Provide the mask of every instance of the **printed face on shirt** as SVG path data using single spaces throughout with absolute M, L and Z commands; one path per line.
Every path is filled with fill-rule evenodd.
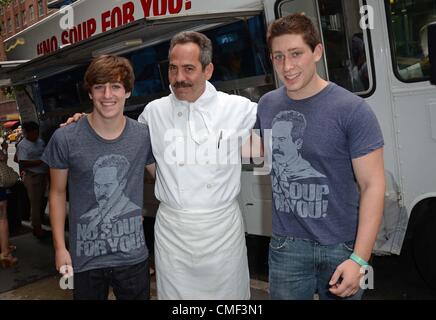
M 170 83 L 174 93 L 177 99 L 190 102 L 194 102 L 204 93 L 205 89 L 206 81 L 211 78 L 213 71 L 213 65 L 210 64 L 203 69 L 200 60 L 200 48 L 197 44 L 191 43 L 187 43 L 183 44 L 176 44 L 170 53 L 168 74 Z
M 117 117 L 122 116 L 126 99 L 130 97 L 131 92 L 126 92 L 123 84 L 119 82 L 108 83 L 109 82 L 104 84 L 95 84 L 91 87 L 91 91 L 89 95 L 94 104 L 94 108 L 93 112 L 97 115 L 103 118 L 108 119 Z
M 282 164 L 289 164 L 298 158 L 299 152 L 302 146 L 302 139 L 300 138 L 293 142 L 293 136 L 292 138 L 291 133 L 293 126 L 292 122 L 284 121 L 276 121 L 272 127 L 273 137 L 273 154 L 274 160 Z
M 271 56 L 275 70 L 286 88 L 289 96 L 294 99 L 301 99 L 311 96 L 318 91 L 316 84 L 316 63 L 321 59 L 322 53 L 322 47 L 320 44 L 312 51 L 310 47 L 304 42 L 302 35 L 296 34 L 286 34 L 273 39 L 271 47 L 272 51 Z
M 119 187 L 119 182 L 117 176 L 117 167 L 102 167 L 97 170 L 94 177 L 94 190 L 96 199 L 100 206 L 104 205 L 110 198 Z

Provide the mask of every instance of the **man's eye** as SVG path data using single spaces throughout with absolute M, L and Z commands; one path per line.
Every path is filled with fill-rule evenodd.
M 299 52 L 293 52 L 292 55 L 292 57 L 297 57 L 301 55 L 303 53 Z
M 280 61 L 284 59 L 284 55 L 275 55 L 274 58 L 275 60 Z

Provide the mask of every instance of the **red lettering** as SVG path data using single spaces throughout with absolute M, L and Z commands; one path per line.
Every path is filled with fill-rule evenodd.
M 66 30 L 62 32 L 61 37 L 61 41 L 62 45 L 64 45 L 69 44 L 68 31 L 66 31 Z
M 71 44 L 73 44 L 77 42 L 78 42 L 78 36 L 76 27 L 75 27 L 69 30 L 69 39 Z
M 123 5 L 123 24 L 126 24 L 134 21 L 134 10 L 135 6 L 134 6 L 133 2 L 129 2 Z
M 120 8 L 119 7 L 115 7 L 112 11 L 111 16 L 111 27 L 112 29 L 117 27 L 121 25 L 122 23 L 122 12 Z
M 153 3 L 153 10 L 154 16 L 158 16 L 165 15 L 167 11 L 167 0 L 154 0 Z M 159 12 L 159 2 L 161 3 L 160 10 Z
M 38 55 L 51 53 L 57 50 L 58 48 L 58 42 L 56 36 L 52 36 L 54 37 L 45 40 L 37 45 L 37 51 Z
M 97 23 L 95 19 L 89 19 L 87 22 L 87 33 L 88 37 L 91 37 L 96 31 L 96 29 Z
M 50 43 L 50 47 L 51 51 L 49 52 L 53 52 L 57 50 L 58 48 L 58 42 L 56 37 L 54 35 L 51 39 Z
M 49 52 L 50 45 L 49 41 L 51 40 L 48 39 L 46 40 L 42 43 L 42 48 L 43 54 L 45 54 Z
M 77 27 L 77 42 L 79 42 L 83 40 L 83 32 L 85 32 L 85 31 L 84 29 L 82 33 L 82 26 L 80 23 Z
M 141 0 L 141 5 L 144 13 L 144 17 L 149 17 L 150 15 L 151 6 L 152 0 Z
M 168 5 L 168 9 L 170 14 L 175 14 L 180 13 L 181 10 L 183 5 L 183 0 L 168 0 L 169 4 Z
M 105 11 L 107 12 L 102 13 L 101 19 L 102 25 L 102 32 L 105 32 L 110 28 L 111 22 L 107 20 L 110 19 L 110 11 Z

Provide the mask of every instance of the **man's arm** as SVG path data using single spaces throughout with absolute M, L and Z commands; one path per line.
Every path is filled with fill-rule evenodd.
M 242 158 L 260 158 L 264 156 L 264 151 L 261 137 L 258 135 L 252 130 L 251 131 L 250 138 L 248 139 L 246 143 L 242 145 L 242 149 L 241 152 Z
M 379 148 L 369 154 L 352 160 L 353 169 L 360 189 L 360 199 L 358 227 L 354 250 L 355 254 L 367 262 L 370 257 L 382 219 L 384 204 L 385 182 L 384 171 L 383 148 Z M 360 280 L 361 276 L 360 271 L 361 266 L 352 260 L 348 259 L 337 268 L 331 279 L 330 283 L 333 287 L 330 290 L 332 293 L 342 297 L 350 296 L 356 293 L 359 288 Z M 335 285 L 341 276 L 342 280 L 340 285 L 336 286 Z
M 155 163 L 150 164 L 145 166 L 147 171 L 152 177 L 154 180 L 156 177 L 156 167 Z
M 61 124 L 60 123 L 60 127 L 63 127 L 76 122 L 80 120 L 81 117 L 88 115 L 85 113 L 75 113 L 75 114 L 67 119 L 67 121 Z
M 66 190 L 68 174 L 68 169 L 50 169 L 50 179 L 49 206 L 49 213 L 53 236 L 53 241 L 56 257 L 56 269 L 60 272 L 61 267 L 67 265 L 72 267 L 72 263 L 70 255 L 66 248 L 65 241 L 65 231 L 64 233 L 66 214 Z

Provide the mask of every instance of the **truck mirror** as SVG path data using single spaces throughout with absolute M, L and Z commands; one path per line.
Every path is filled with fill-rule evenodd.
M 436 85 L 436 23 L 432 23 L 427 26 L 428 30 L 428 41 L 429 59 L 431 67 L 431 69 L 430 80 L 431 84 Z

